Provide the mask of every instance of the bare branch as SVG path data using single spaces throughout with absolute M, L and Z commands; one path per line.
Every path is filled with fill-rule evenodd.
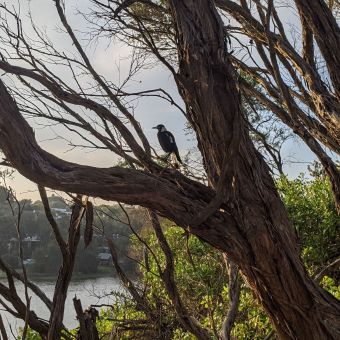
M 7 332 L 6 331 L 3 321 L 1 314 L 0 315 L 0 328 L 1 336 L 3 340 L 8 340 Z
M 236 317 L 238 309 L 239 302 L 241 289 L 241 284 L 240 280 L 238 276 L 238 267 L 234 263 L 230 262 L 225 254 L 223 254 L 223 258 L 227 267 L 229 280 L 228 281 L 229 308 L 228 313 L 223 323 L 222 328 L 222 336 L 223 340 L 231 340 L 231 333 Z
M 180 297 L 175 280 L 174 275 L 174 264 L 173 255 L 170 247 L 164 235 L 160 224 L 157 216 L 154 211 L 149 210 L 149 214 L 151 222 L 160 246 L 165 256 L 166 261 L 166 265 L 164 270 L 160 274 L 173 305 L 180 322 L 185 329 L 195 335 L 199 339 L 210 339 L 210 336 L 207 330 L 201 326 L 197 320 L 190 316 Z
M 340 265 L 340 258 L 339 258 L 334 261 L 321 270 L 320 272 L 315 275 L 314 280 L 315 282 L 320 283 L 320 282 L 327 273 L 335 268 L 339 267 Z
M 38 188 L 43 205 L 44 206 L 45 214 L 51 226 L 55 236 L 55 238 L 58 244 L 60 249 L 63 256 L 64 259 L 68 256 L 67 245 L 62 236 L 59 229 L 58 225 L 55 220 L 52 214 L 49 204 L 45 188 L 39 185 L 38 184 Z

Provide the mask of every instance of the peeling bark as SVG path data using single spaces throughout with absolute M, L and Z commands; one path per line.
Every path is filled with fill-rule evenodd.
M 62 254 L 62 260 L 55 286 L 52 304 L 50 309 L 51 311 L 47 339 L 56 339 L 60 338 L 63 325 L 63 321 L 65 305 L 68 289 L 72 277 L 78 243 L 80 239 L 80 224 L 84 214 L 87 201 L 83 204 L 81 196 L 78 195 L 78 201 L 75 202 L 70 220 L 70 224 L 67 243 L 64 241 L 61 235 L 57 224 L 51 213 L 46 192 L 43 187 L 39 186 L 39 190 L 43 204 L 46 216 L 50 223 L 61 252 Z
M 79 326 L 79 331 L 75 338 L 78 340 L 99 340 L 99 335 L 96 326 L 96 320 L 98 313 L 95 309 L 85 310 L 84 312 L 80 300 L 74 297 L 73 302 L 76 312 L 80 327 Z M 56 337 L 52 339 L 57 339 Z

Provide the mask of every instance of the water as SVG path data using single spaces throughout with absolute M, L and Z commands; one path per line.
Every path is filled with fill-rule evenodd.
M 65 308 L 64 321 L 65 326 L 70 329 L 77 327 L 76 313 L 75 313 L 73 305 L 73 299 L 76 295 L 80 300 L 84 309 L 93 304 L 109 304 L 113 302 L 113 298 L 109 293 L 113 291 L 122 291 L 123 289 L 119 280 L 111 277 L 106 277 L 104 278 L 100 278 L 77 281 L 72 281 L 69 287 Z M 15 339 L 18 332 L 18 328 L 23 326 L 23 321 L 16 319 L 11 315 L 1 310 L 1 314 L 6 327 L 6 329 L 10 339 Z M 29 291 L 31 298 L 31 310 L 34 310 L 39 317 L 48 320 L 49 318 L 49 312 L 43 302 L 32 293 Z M 45 293 L 52 300 L 55 281 L 37 281 L 36 283 Z M 24 302 L 24 289 L 23 285 L 17 282 L 17 289 L 18 293 Z M 0 280 L 0 282 L 7 286 L 6 280 Z M 11 335 L 10 327 L 11 328 L 14 335 Z

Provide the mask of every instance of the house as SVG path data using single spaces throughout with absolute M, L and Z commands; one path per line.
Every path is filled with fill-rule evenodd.
M 99 247 L 98 249 L 98 253 L 97 258 L 99 262 L 98 265 L 101 266 L 109 266 L 113 263 L 111 262 L 112 258 L 109 247 Z
M 65 216 L 71 216 L 72 213 L 69 208 L 51 208 L 51 209 L 54 214 L 55 219 L 60 219 L 64 217 Z

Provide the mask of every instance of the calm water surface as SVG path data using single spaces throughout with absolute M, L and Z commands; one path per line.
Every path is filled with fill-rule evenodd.
M 123 289 L 120 283 L 117 279 L 110 277 L 106 277 L 104 278 L 100 278 L 77 281 L 72 281 L 69 288 L 65 307 L 64 322 L 65 326 L 69 328 L 73 328 L 77 327 L 76 314 L 73 307 L 73 303 L 72 299 L 76 296 L 81 300 L 84 309 L 93 304 L 109 304 L 113 302 L 113 297 L 108 295 L 113 291 L 122 291 Z M 15 334 L 9 337 L 14 340 L 17 333 L 18 328 L 23 326 L 23 322 L 14 318 L 14 317 L 7 313 L 0 311 L 5 324 L 9 335 L 10 335 L 10 327 Z M 44 319 L 49 319 L 49 312 L 45 305 L 33 294 L 28 294 L 32 296 L 31 303 L 31 310 L 34 310 L 38 316 Z M 55 281 L 34 281 L 45 293 L 48 297 L 52 299 L 54 290 Z M 24 287 L 18 283 L 17 288 L 19 295 L 24 299 Z M 0 282 L 7 286 L 6 280 L 0 280 Z

